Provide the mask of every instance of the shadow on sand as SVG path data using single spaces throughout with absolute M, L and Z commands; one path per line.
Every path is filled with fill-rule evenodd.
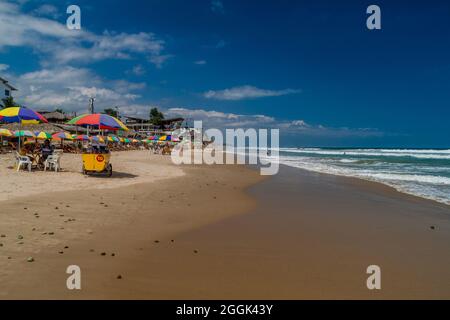
M 139 175 L 129 174 L 131 173 L 113 171 L 113 173 L 111 177 L 103 173 L 91 173 L 87 176 L 96 178 L 113 179 L 126 179 L 137 178 L 138 176 Z

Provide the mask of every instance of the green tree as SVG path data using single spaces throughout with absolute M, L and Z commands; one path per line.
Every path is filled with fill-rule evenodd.
M 163 119 L 164 121 L 164 116 L 162 112 L 161 112 L 156 108 L 152 108 L 150 111 L 150 123 L 156 125 L 161 125 L 162 121 Z
M 3 99 L 2 98 L 3 106 L 4 108 L 15 107 L 19 106 L 18 105 L 14 100 L 13 97 L 8 97 Z
M 116 110 L 112 108 L 106 108 L 108 109 L 104 109 L 103 113 L 117 118 L 118 117 L 118 113 L 117 110 Z
M 54 112 L 56 112 L 60 113 L 65 114 L 65 111 L 63 109 L 59 108 L 58 108 L 54 110 L 56 111 Z

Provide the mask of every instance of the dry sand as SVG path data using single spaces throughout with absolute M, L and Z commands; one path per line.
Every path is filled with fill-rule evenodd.
M 92 189 L 101 189 L 114 188 L 139 183 L 146 183 L 153 182 L 157 180 L 182 176 L 183 172 L 180 167 L 172 166 L 168 166 L 166 158 L 152 155 L 147 151 L 128 151 L 126 152 L 117 152 L 112 154 L 111 162 L 113 165 L 114 175 L 112 179 L 104 178 L 93 179 L 80 174 L 82 165 L 81 155 L 77 154 L 64 154 L 61 159 L 62 172 L 52 175 L 52 172 L 34 171 L 31 174 L 27 171 L 22 170 L 16 173 L 14 169 L 14 157 L 12 153 L 0 155 L 0 201 L 37 194 L 61 191 L 83 190 L 87 188 Z
M 157 298 L 158 288 L 146 282 L 155 280 L 151 276 L 154 266 L 148 258 L 163 248 L 177 248 L 176 235 L 181 232 L 219 221 L 224 218 L 251 210 L 256 202 L 243 193 L 242 189 L 261 179 L 257 173 L 242 166 L 203 167 L 179 167 L 172 164 L 169 158 L 140 151 L 114 154 L 113 167 L 122 170 L 118 179 L 116 172 L 111 179 L 100 177 L 85 177 L 76 172 L 75 164 L 71 167 L 71 159 L 62 165 L 69 172 L 61 173 L 17 173 L 10 170 L 2 181 L 2 189 L 4 181 L 31 178 L 36 184 L 42 181 L 40 191 L 51 190 L 50 184 L 60 185 L 60 190 L 74 190 L 17 197 L 1 202 L 0 234 L 6 235 L 0 241 L 0 297 L 5 299 L 18 298 L 34 299 L 65 298 Z M 66 287 L 66 268 L 70 265 L 79 265 L 82 271 L 82 291 L 69 291 Z M 144 272 L 134 272 L 126 269 L 140 263 L 143 259 Z M 156 279 L 161 287 L 166 287 L 167 278 Z M 195 248 L 189 248 L 189 255 L 196 258 Z M 68 183 L 67 177 L 75 180 L 77 184 Z M 135 169 L 134 159 L 139 165 L 140 169 Z M 33 257 L 34 262 L 27 262 L 28 257 Z M 40 190 L 35 186 L 31 190 Z
M 59 174 L 35 172 L 30 175 L 41 175 L 42 190 L 49 190 L 48 181 L 53 181 L 64 189 L 79 185 L 83 189 L 66 192 L 36 194 L 0 202 L 0 233 L 7 236 L 0 239 L 0 298 L 53 299 L 224 299 L 381 298 L 450 298 L 450 207 L 402 194 L 379 184 L 319 174 L 283 167 L 280 174 L 269 179 L 262 179 L 258 172 L 243 166 L 173 166 L 169 158 L 136 152 L 114 154 L 113 166 L 123 173 L 122 179 L 86 178 L 76 172 L 76 158 L 72 172 Z M 366 276 L 365 269 L 370 264 L 378 264 L 382 269 L 382 291 L 369 291 L 365 286 Z M 82 272 L 82 290 L 67 290 L 65 269 L 70 265 L 79 265 Z M 7 179 L 18 179 L 13 171 L 5 171 L 0 182 L 3 191 Z M 68 186 L 65 177 L 70 175 L 78 183 Z M 143 171 L 134 171 L 134 160 Z M 34 262 L 27 262 L 27 257 L 34 257 Z M 30 173 L 19 173 L 21 179 Z M 98 189 L 103 185 L 109 185 L 108 189 Z

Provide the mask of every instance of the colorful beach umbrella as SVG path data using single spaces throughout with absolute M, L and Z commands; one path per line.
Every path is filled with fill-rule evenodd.
M 19 131 L 15 131 L 14 134 L 15 137 L 28 137 L 35 138 L 35 136 L 33 132 L 26 130 L 17 130 Z
M 36 112 L 31 109 L 23 107 L 11 107 L 0 110 L 0 121 L 8 123 L 33 124 L 48 123 L 47 119 L 40 114 Z
M 116 136 L 113 135 L 105 137 L 108 142 L 120 142 L 119 138 Z
M 91 141 L 100 143 L 104 143 L 106 141 L 102 138 L 104 137 L 98 136 L 92 136 L 91 139 Z
M 171 141 L 171 135 L 163 135 L 165 136 L 161 136 L 159 139 L 159 141 Z
M 13 136 L 13 134 L 10 130 L 6 129 L 0 128 L 0 136 L 5 137 L 9 137 Z
M 41 131 L 43 132 L 36 131 L 38 132 L 34 132 L 36 140 L 37 139 L 45 140 L 48 139 L 52 139 L 52 135 L 49 133 Z
M 90 127 L 102 130 L 123 130 L 127 131 L 129 130 L 121 121 L 116 118 L 106 114 L 84 114 L 73 119 L 68 122 L 68 124 L 77 125 L 85 127 Z
M 74 140 L 71 134 L 67 132 L 63 131 L 56 133 L 52 135 L 52 138 L 55 140 Z
M 74 140 L 85 141 L 89 141 L 90 139 L 91 138 L 87 135 L 75 135 L 73 136 Z

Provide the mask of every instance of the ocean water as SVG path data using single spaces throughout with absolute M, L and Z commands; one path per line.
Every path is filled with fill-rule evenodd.
M 450 205 L 450 149 L 349 149 L 320 148 L 279 148 L 280 164 L 317 172 L 353 177 L 384 183 L 402 192 L 429 199 Z

